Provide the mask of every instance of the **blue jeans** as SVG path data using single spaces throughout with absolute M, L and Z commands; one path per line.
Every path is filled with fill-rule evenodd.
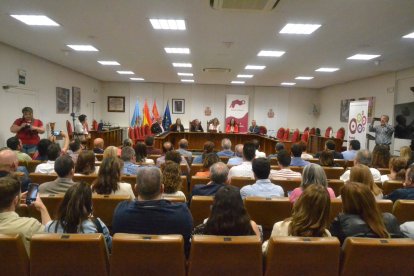
M 35 153 L 37 149 L 37 145 L 34 145 L 24 144 L 22 150 L 22 152 L 29 154 L 31 154 Z

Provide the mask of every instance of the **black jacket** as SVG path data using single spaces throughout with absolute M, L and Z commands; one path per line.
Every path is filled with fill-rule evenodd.
M 177 124 L 173 124 L 170 129 L 171 131 L 176 132 L 178 131 L 178 127 L 179 129 L 180 132 L 184 132 L 184 128 L 183 125 L 181 125 L 177 126 Z
M 203 128 L 202 128 L 201 124 L 197 126 L 196 126 L 192 124 L 191 123 L 190 130 L 191 132 L 195 132 L 199 131 L 200 132 L 204 132 Z
M 158 134 L 163 132 L 163 131 L 160 125 L 156 122 L 157 123 L 152 124 L 151 129 L 151 133 L 154 134 Z

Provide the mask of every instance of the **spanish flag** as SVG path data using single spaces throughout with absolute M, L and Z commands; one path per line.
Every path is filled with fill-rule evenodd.
M 142 126 L 147 126 L 145 125 L 151 126 L 151 118 L 148 105 L 146 99 L 145 101 L 143 113 L 143 119 Z

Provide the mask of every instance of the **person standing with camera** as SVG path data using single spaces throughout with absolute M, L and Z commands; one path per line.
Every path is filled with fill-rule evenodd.
M 45 131 L 42 121 L 33 117 L 33 109 L 30 107 L 24 107 L 22 110 L 22 118 L 16 119 L 10 129 L 11 133 L 16 133 L 18 138 L 22 141 L 23 149 L 22 147 L 22 152 L 29 154 L 35 153 L 38 144 L 40 140 L 39 134 L 43 134 Z
M 388 124 L 389 120 L 389 116 L 387 115 L 382 115 L 381 118 L 373 118 L 372 122 L 369 127 L 369 131 L 371 132 L 375 132 L 375 141 L 376 145 L 385 145 L 389 147 L 392 141 L 392 136 L 394 132 L 394 128 L 392 125 Z M 374 121 L 380 121 L 380 125 L 374 126 Z

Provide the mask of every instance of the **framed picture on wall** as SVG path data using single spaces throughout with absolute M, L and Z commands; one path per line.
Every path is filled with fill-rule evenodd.
M 69 89 L 60 87 L 56 87 L 56 113 L 59 114 L 65 114 L 69 113 L 70 94 L 70 90 Z
M 185 112 L 185 100 L 183 99 L 172 99 L 172 113 L 175 114 L 184 114 Z
M 81 92 L 80 88 L 76 87 L 72 87 L 72 112 L 78 115 L 80 114 L 81 104 Z
M 108 96 L 107 105 L 108 103 L 108 112 L 125 112 L 125 97 L 115 96 Z

